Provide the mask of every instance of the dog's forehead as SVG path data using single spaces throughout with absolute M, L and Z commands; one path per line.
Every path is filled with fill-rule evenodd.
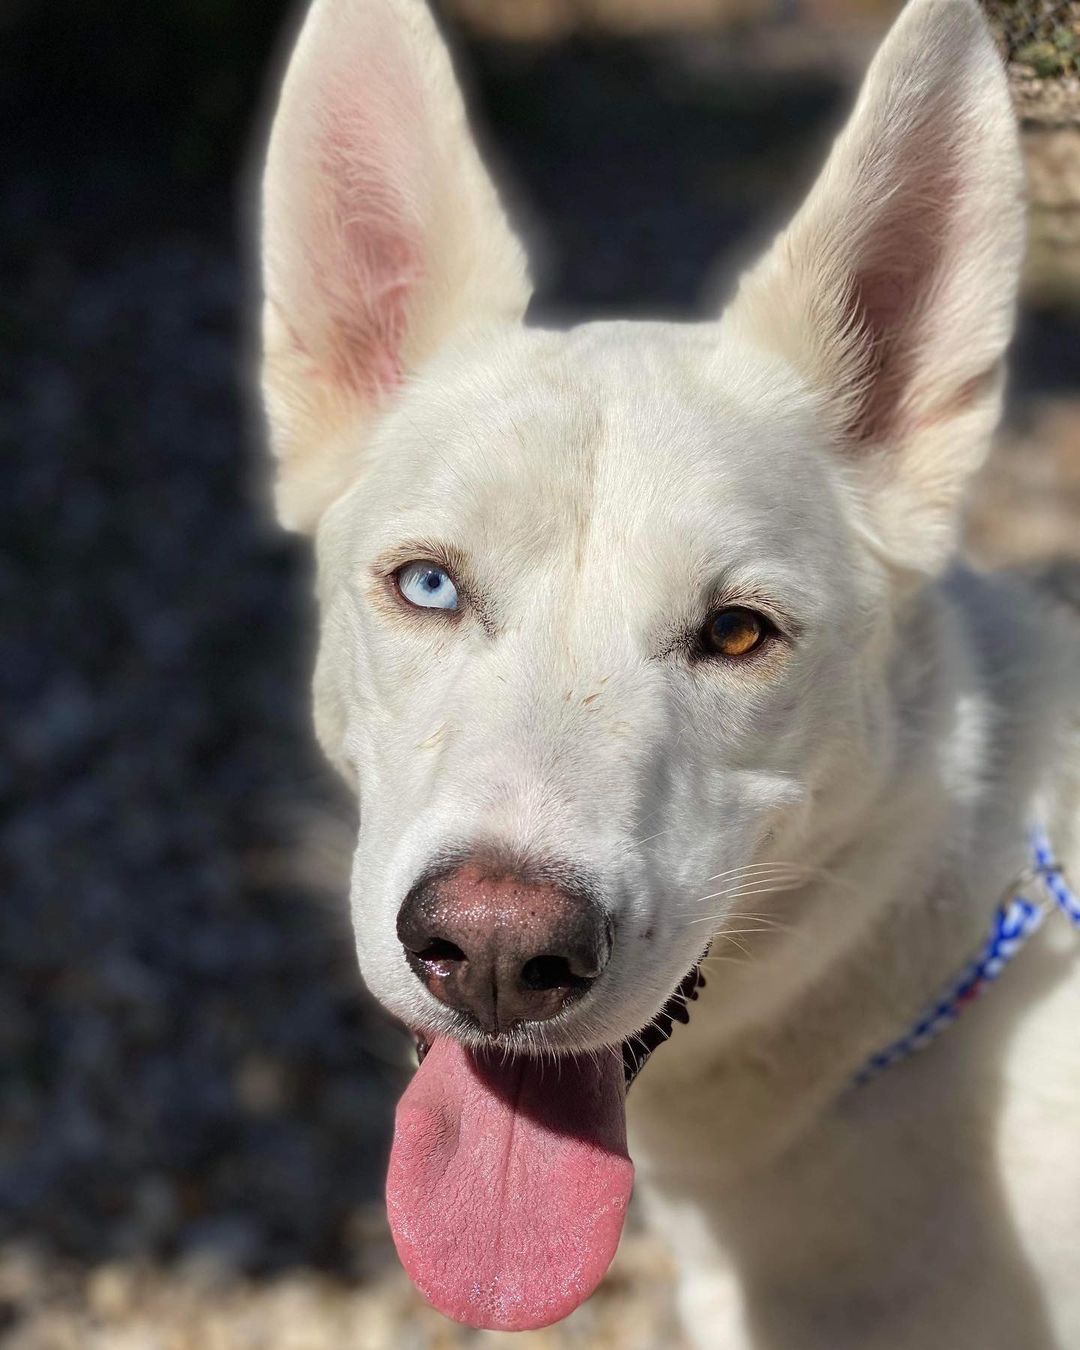
M 814 443 L 818 433 L 813 406 L 791 373 L 764 354 L 726 346 L 717 325 L 603 323 L 565 333 L 520 329 L 497 343 L 477 342 L 438 360 L 410 389 L 379 435 L 374 468 L 360 490 L 358 509 L 387 547 L 404 537 L 442 540 L 472 547 L 521 547 L 531 554 L 568 547 L 568 536 L 588 537 L 604 554 L 646 544 L 653 554 L 718 547 L 786 554 L 797 537 L 803 551 L 834 522 L 830 462 Z

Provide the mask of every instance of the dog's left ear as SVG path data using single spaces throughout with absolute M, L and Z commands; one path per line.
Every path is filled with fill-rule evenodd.
M 963 485 L 985 456 L 1000 410 L 1003 354 L 1011 335 L 1024 232 L 1022 174 L 1017 132 L 1002 66 L 975 0 L 910 0 L 872 64 L 851 119 L 834 146 L 826 167 L 792 224 L 745 279 L 723 322 L 741 338 L 782 354 L 816 393 L 834 438 L 873 514 L 871 531 L 894 566 L 923 573 L 938 569 L 952 546 Z

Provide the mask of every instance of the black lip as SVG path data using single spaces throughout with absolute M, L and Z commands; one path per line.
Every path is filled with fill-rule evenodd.
M 623 1042 L 622 1049 L 626 1088 L 629 1088 L 656 1049 L 670 1039 L 676 1022 L 687 1024 L 690 1019 L 689 1003 L 697 1000 L 700 989 L 705 987 L 706 981 L 699 964 L 695 964 L 674 991 L 661 1010 L 646 1027 Z M 416 1051 L 418 1065 L 422 1063 L 432 1042 L 414 1029 L 410 1029 Z
M 700 990 L 707 984 L 699 964 L 695 964 L 677 987 L 662 1009 L 643 1030 L 623 1042 L 623 1058 L 627 1090 L 631 1085 L 654 1051 L 672 1036 L 675 1021 L 686 1025 L 690 1019 L 689 1002 L 696 1001 Z

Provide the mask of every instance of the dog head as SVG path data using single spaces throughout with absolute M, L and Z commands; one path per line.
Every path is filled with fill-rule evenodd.
M 315 0 L 289 66 L 270 141 L 264 193 L 264 377 L 282 521 L 317 535 L 322 630 L 316 678 L 316 725 L 323 748 L 359 793 L 361 823 L 351 891 L 360 967 L 374 994 L 422 1037 L 559 1055 L 617 1047 L 652 1022 L 716 933 L 827 858 L 852 834 L 904 754 L 894 715 L 897 646 L 913 637 L 906 615 L 951 551 L 962 487 L 983 458 L 997 415 L 1022 242 L 1021 181 L 1015 129 L 1000 64 L 973 0 L 912 0 L 874 61 L 854 111 L 807 200 L 716 320 L 696 325 L 603 322 L 559 333 L 523 324 L 530 289 L 525 258 L 471 137 L 450 61 L 422 0 Z

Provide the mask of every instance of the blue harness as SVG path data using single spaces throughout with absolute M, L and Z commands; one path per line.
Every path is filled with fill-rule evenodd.
M 989 937 L 976 957 L 933 1003 L 924 1011 L 906 1034 L 872 1055 L 853 1080 L 858 1085 L 866 1084 L 888 1068 L 928 1045 L 958 1018 L 963 1011 L 997 977 L 1048 915 L 1060 909 L 1075 927 L 1080 928 L 1080 899 L 1070 888 L 1042 829 L 1035 829 L 1031 835 L 1032 865 L 1016 882 L 995 913 Z M 1043 895 L 1032 900 L 1027 892 L 1040 885 Z

